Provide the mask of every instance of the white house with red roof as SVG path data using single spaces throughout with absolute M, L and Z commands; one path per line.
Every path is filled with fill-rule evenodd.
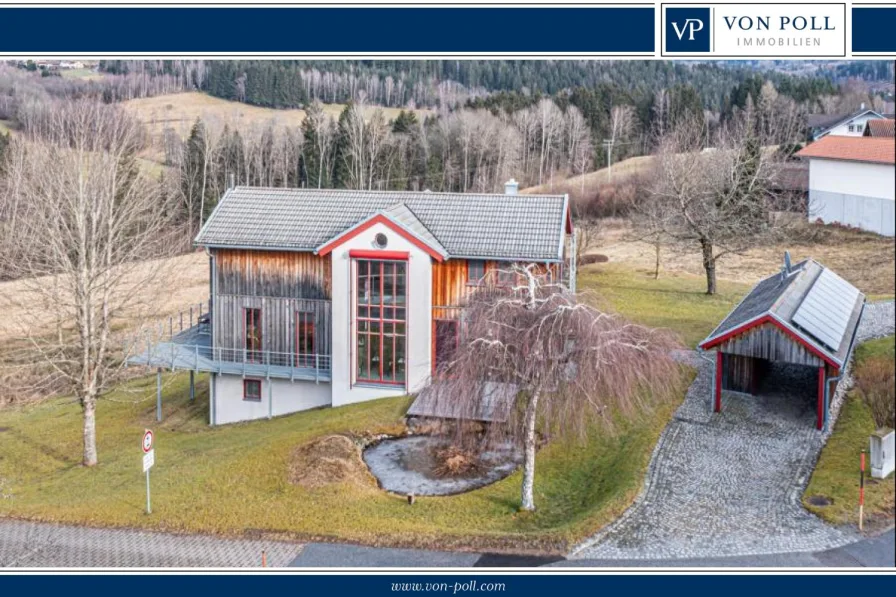
M 809 200 L 808 219 L 813 222 L 820 221 L 827 224 L 839 224 L 877 233 L 886 236 L 894 236 L 896 188 L 896 140 L 891 137 L 848 137 L 829 135 L 807 146 L 795 155 L 809 161 Z

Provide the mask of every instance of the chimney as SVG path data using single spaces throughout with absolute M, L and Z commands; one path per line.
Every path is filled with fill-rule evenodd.
M 792 270 L 791 259 L 789 251 L 785 251 L 784 256 L 784 262 L 781 271 L 781 282 L 783 283 L 786 279 L 790 275 Z
M 862 102 L 860 106 L 861 111 L 866 109 L 866 106 L 865 102 Z
M 517 195 L 519 188 L 519 183 L 514 179 L 512 178 L 505 183 L 505 195 Z

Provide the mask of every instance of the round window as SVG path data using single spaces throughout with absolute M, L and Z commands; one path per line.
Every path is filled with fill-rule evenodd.
M 385 248 L 388 243 L 388 239 L 386 235 L 382 233 L 377 233 L 374 240 L 375 245 L 379 248 Z

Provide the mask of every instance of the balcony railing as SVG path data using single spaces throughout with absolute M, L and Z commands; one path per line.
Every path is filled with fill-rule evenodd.
M 212 347 L 206 344 L 183 344 L 175 342 L 153 344 L 148 355 L 148 364 L 176 369 L 188 369 L 239 374 L 309 379 L 329 381 L 332 362 L 331 356 L 323 354 L 290 353 L 269 351 Z

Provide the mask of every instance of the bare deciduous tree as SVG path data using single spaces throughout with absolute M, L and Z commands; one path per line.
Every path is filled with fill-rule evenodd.
M 646 221 L 640 226 L 653 240 L 665 239 L 674 247 L 687 251 L 700 250 L 707 281 L 707 294 L 715 294 L 717 287 L 716 265 L 719 259 L 730 253 L 738 253 L 774 240 L 785 231 L 786 219 L 773 218 L 773 211 L 794 209 L 791 196 L 777 187 L 783 158 L 769 144 L 770 138 L 764 134 L 751 105 L 745 110 L 711 136 L 704 119 L 689 119 L 678 123 L 660 138 L 654 162 L 653 182 L 646 203 L 638 208 L 639 216 Z M 769 129 L 779 139 L 793 139 L 797 136 L 798 118 L 787 118 Z
M 5 231 L 18 239 L 11 266 L 24 285 L 20 292 L 0 298 L 22 316 L 18 324 L 32 352 L 31 360 L 43 362 L 46 370 L 79 400 L 83 411 L 83 465 L 97 465 L 95 412 L 98 398 L 117 376 L 128 348 L 116 340 L 116 327 L 126 320 L 131 324 L 149 311 L 154 302 L 146 289 L 151 289 L 161 273 L 162 261 L 143 261 L 167 254 L 176 243 L 171 242 L 170 217 L 175 211 L 163 203 L 157 182 L 149 179 L 137 166 L 136 155 L 143 143 L 143 129 L 119 108 L 86 101 L 59 103 L 52 113 L 54 138 L 34 140 L 17 139 L 11 150 L 20 157 L 9 162 L 6 203 L 20 206 L 14 229 Z
M 459 414 L 462 422 L 473 421 L 492 407 L 506 415 L 506 421 L 489 423 L 484 440 L 476 440 L 481 449 L 510 440 L 523 447 L 524 457 L 521 499 L 523 510 L 534 510 L 535 463 L 538 425 L 551 436 L 578 434 L 581 439 L 595 424 L 611 431 L 614 417 L 633 413 L 669 396 L 669 380 L 673 380 L 677 369 L 668 352 L 672 345 L 665 335 L 598 311 L 550 281 L 539 265 L 512 268 L 518 282 L 512 287 L 491 286 L 474 295 L 464 313 L 464 329 L 459 348 L 424 391 L 424 397 L 439 409 L 440 404 Z M 484 406 L 489 387 L 503 387 L 512 404 Z M 463 438 L 472 426 L 459 423 L 456 428 Z

